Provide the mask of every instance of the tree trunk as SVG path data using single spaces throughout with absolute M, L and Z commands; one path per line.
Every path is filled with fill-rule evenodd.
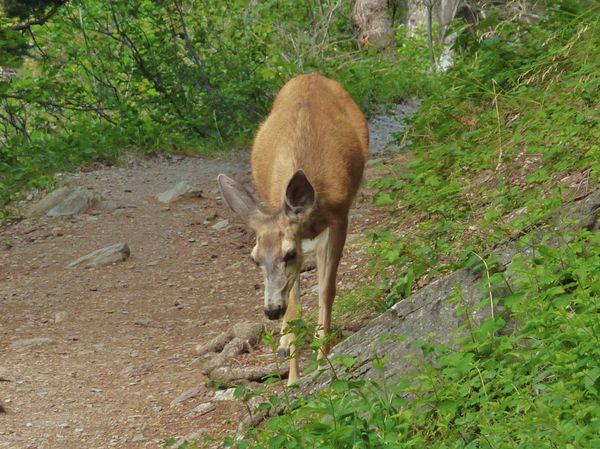
M 360 32 L 359 43 L 361 47 L 369 46 L 378 49 L 384 49 L 390 47 L 393 43 L 393 33 L 391 25 L 391 21 L 387 9 L 387 0 L 357 0 L 354 6 L 352 14 L 352 20 Z

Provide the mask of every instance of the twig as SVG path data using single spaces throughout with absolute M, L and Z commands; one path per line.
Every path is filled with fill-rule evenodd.
M 490 307 L 491 315 L 492 319 L 495 319 L 494 312 L 493 296 L 492 292 L 491 281 L 489 273 L 489 268 L 487 262 L 480 255 L 475 252 L 472 253 L 484 264 L 486 274 L 488 289 L 490 303 Z
M 501 165 L 503 156 L 503 144 L 501 132 L 500 119 L 499 109 L 498 102 L 498 95 L 496 91 L 496 81 L 492 78 L 492 82 L 494 97 L 493 101 L 495 106 L 496 116 L 497 122 L 498 140 L 499 150 L 498 161 L 494 171 L 498 171 Z
M 44 16 L 24 23 L 11 26 L 10 29 L 14 31 L 22 31 L 30 29 L 33 25 L 42 25 L 44 24 L 57 13 L 60 7 L 67 3 L 67 0 L 63 0 L 58 3 Z

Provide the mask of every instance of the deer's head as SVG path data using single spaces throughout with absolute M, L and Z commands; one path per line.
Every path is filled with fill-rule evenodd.
M 298 279 L 302 265 L 302 257 L 301 236 L 304 218 L 308 215 L 315 202 L 315 191 L 302 170 L 297 170 L 288 183 L 280 210 L 274 214 L 267 214 L 262 212 L 251 195 L 242 185 L 223 174 L 218 175 L 218 181 L 223 199 L 230 208 L 244 219 L 256 234 L 256 243 L 251 253 L 251 258 L 262 270 L 264 277 L 264 311 L 267 317 L 272 320 L 282 317 L 286 311 L 289 293 Z

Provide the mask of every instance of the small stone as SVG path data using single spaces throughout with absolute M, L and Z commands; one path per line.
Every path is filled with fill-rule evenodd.
M 194 398 L 206 390 L 206 387 L 201 384 L 196 386 L 185 391 L 176 398 L 170 403 L 171 407 L 175 406 L 188 400 Z
M 152 324 L 152 320 L 147 318 L 138 318 L 140 319 L 136 319 L 132 322 L 136 325 L 144 327 L 148 327 Z
M 79 258 L 68 265 L 68 268 L 81 267 L 87 268 L 106 265 L 125 260 L 130 256 L 130 250 L 127 243 L 119 243 L 100 249 Z
M 197 413 L 205 411 L 211 408 L 214 405 L 210 402 L 206 402 L 208 403 L 202 403 L 193 408 L 190 412 Z
M 12 349 L 19 349 L 50 344 L 55 341 L 51 338 L 45 338 L 41 338 L 19 339 L 11 342 L 10 347 Z
M 141 432 L 134 435 L 131 441 L 134 442 L 140 442 L 145 440 L 145 436 Z
M 121 207 L 116 201 L 112 200 L 101 200 L 97 206 L 98 210 L 105 211 L 112 211 L 120 208 Z
M 181 198 L 192 197 L 197 197 L 201 196 L 202 191 L 198 188 L 193 186 L 186 181 L 182 180 L 170 189 L 161 193 L 156 196 L 157 200 L 163 203 L 170 203 L 175 201 Z
M 223 219 L 225 220 L 220 220 L 220 221 L 211 226 L 211 228 L 218 231 L 227 228 L 229 225 L 229 220 L 227 219 Z
M 216 401 L 232 401 L 236 398 L 234 397 L 236 389 L 234 388 L 228 388 L 230 389 L 222 390 L 218 390 L 216 391 L 213 399 Z
M 188 242 L 192 243 L 196 242 L 196 239 L 192 238 L 190 238 L 189 237 Z
M 68 318 L 68 312 L 64 311 L 60 311 L 55 314 L 54 323 L 56 324 L 60 323 L 64 321 Z

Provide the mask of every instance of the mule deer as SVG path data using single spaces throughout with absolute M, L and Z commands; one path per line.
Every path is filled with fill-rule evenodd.
M 283 317 L 283 329 L 278 352 L 291 355 L 288 385 L 298 380 L 298 361 L 293 334 L 284 332 L 288 322 L 300 315 L 299 285 L 303 256 L 302 242 L 315 239 L 315 244 L 319 287 L 318 338 L 330 332 L 332 306 L 336 292 L 336 276 L 346 238 L 349 209 L 360 185 L 368 152 L 368 128 L 364 116 L 350 96 L 339 83 L 317 74 L 294 77 L 281 90 L 277 96 L 270 114 L 260 127 L 253 144 L 251 159 L 253 181 L 265 204 L 266 212 L 260 209 L 249 192 L 237 182 L 222 174 L 217 177 L 222 197 L 231 209 L 243 217 L 256 234 L 256 243 L 250 256 L 261 268 L 264 275 L 264 312 L 271 321 Z M 327 355 L 329 345 L 323 345 L 318 353 L 320 357 Z

